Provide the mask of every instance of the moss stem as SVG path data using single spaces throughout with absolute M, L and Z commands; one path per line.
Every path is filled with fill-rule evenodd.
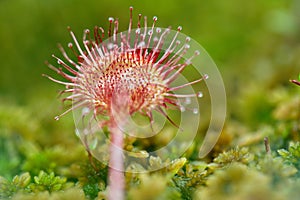
M 266 137 L 265 136 L 264 141 L 265 148 L 267 155 L 271 155 L 271 152 L 270 145 L 268 137 Z

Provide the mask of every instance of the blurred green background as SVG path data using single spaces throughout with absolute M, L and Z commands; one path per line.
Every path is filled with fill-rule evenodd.
M 45 59 L 55 63 L 51 56 L 53 54 L 60 55 L 56 43 L 62 43 L 65 47 L 71 40 L 66 26 L 71 26 L 79 39 L 84 28 L 92 28 L 96 25 L 106 28 L 108 24 L 108 17 L 120 18 L 120 30 L 124 30 L 128 27 L 129 11 L 129 6 L 134 6 L 134 16 L 140 13 L 149 17 L 158 16 L 157 26 L 166 27 L 170 25 L 175 28 L 180 25 L 183 27 L 183 33 L 195 39 L 207 50 L 218 66 L 223 76 L 229 100 L 228 105 L 228 120 L 237 119 L 255 127 L 262 120 L 271 108 L 264 104 L 263 95 L 267 96 L 274 87 L 297 88 L 289 83 L 289 79 L 296 79 L 300 71 L 300 0 L 255 0 L 251 1 L 231 0 L 208 1 L 196 0 L 150 0 L 142 1 L 122 0 L 0 0 L 0 57 L 1 65 L 0 78 L 0 129 L 2 133 L 9 132 L 21 133 L 25 137 L 32 138 L 39 140 L 40 144 L 50 146 L 63 140 L 67 143 L 69 135 L 65 136 L 63 132 L 67 131 L 73 134 L 71 114 L 61 120 L 64 122 L 54 122 L 53 117 L 62 111 L 60 102 L 56 97 L 56 92 L 63 87 L 44 78 L 41 74 L 53 74 L 44 63 Z M 252 110 L 253 114 L 243 114 L 243 104 L 236 106 L 236 102 L 241 98 L 248 98 L 242 95 L 249 90 L 260 92 L 256 102 L 261 102 L 260 107 L 255 104 Z M 14 145 L 10 146 L 2 140 L 1 152 L 7 151 L 6 157 L 14 156 Z M 37 139 L 37 134 L 43 133 L 52 137 L 48 142 L 45 138 Z M 10 168 L 8 166 L 4 166 L 2 173 Z M 13 176 L 14 172 L 7 172 Z M 2 157 L 1 161 L 7 159 Z M 256 115 L 255 119 L 250 119 Z M 17 161 L 12 166 L 16 166 Z

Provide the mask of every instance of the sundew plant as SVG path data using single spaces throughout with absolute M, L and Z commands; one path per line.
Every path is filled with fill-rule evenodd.
M 130 6 L 130 17 L 128 31 L 119 33 L 119 21 L 110 17 L 108 30 L 106 31 L 101 27 L 96 26 L 92 32 L 88 29 L 84 30 L 82 44 L 77 39 L 73 31 L 69 28 L 73 43 L 67 44 L 76 60 L 71 59 L 63 47 L 58 45 L 64 59 L 53 55 L 60 67 L 56 67 L 47 62 L 49 67 L 67 80 L 62 81 L 46 75 L 49 79 L 66 87 L 61 93 L 67 95 L 62 101 L 72 101 L 72 106 L 54 119 L 58 120 L 71 110 L 80 115 L 74 115 L 77 126 L 76 130 L 90 156 L 93 155 L 102 161 L 101 156 L 97 156 L 101 148 L 100 141 L 106 138 L 105 134 L 99 139 L 99 131 L 107 127 L 109 144 L 108 152 L 109 178 L 109 199 L 124 199 L 124 177 L 125 165 L 124 154 L 128 153 L 123 151 L 125 135 L 130 137 L 137 136 L 149 137 L 162 129 L 166 120 L 180 131 L 178 134 L 186 134 L 187 125 L 180 121 L 176 123 L 168 113 L 168 109 L 175 109 L 181 113 L 186 112 L 196 116 L 194 120 L 199 121 L 199 108 L 197 99 L 203 96 L 202 91 L 196 91 L 191 87 L 208 78 L 209 74 L 204 74 L 192 81 L 185 79 L 182 74 L 185 69 L 192 66 L 193 60 L 201 54 L 200 49 L 194 51 L 191 47 L 191 38 L 179 35 L 182 29 L 179 25 L 176 32 L 168 28 L 155 27 L 158 17 L 153 17 L 151 24 L 146 16 L 138 15 L 135 29 L 133 25 L 133 8 Z M 135 122 L 133 116 L 137 113 L 148 118 L 149 125 L 139 125 Z M 206 148 L 211 148 L 219 136 L 216 132 L 214 139 Z M 198 122 L 191 126 L 197 127 L 192 131 L 197 132 Z M 179 78 L 184 79 L 185 83 L 178 84 Z M 154 117 L 154 112 L 159 114 L 164 118 Z M 157 126 L 163 119 L 162 128 Z M 185 93 L 191 89 L 192 93 Z M 193 137 L 188 139 L 192 141 Z

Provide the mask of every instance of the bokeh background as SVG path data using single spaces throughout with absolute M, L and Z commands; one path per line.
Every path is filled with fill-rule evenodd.
M 24 155 L 20 154 L 23 148 L 34 152 L 41 148 L 51 147 L 56 144 L 72 145 L 79 142 L 73 134 L 73 123 L 71 114 L 57 122 L 52 118 L 63 111 L 62 105 L 57 97 L 57 91 L 63 88 L 40 75 L 44 73 L 56 76 L 44 65 L 45 60 L 55 63 L 50 54 L 60 55 L 57 44 L 67 45 L 71 38 L 67 30 L 67 26 L 71 26 L 79 39 L 85 28 L 92 28 L 96 25 L 106 28 L 108 24 L 108 17 L 120 18 L 120 30 L 124 30 L 128 27 L 129 11 L 129 6 L 134 6 L 134 16 L 140 13 L 149 17 L 158 16 L 157 26 L 166 27 L 170 25 L 175 28 L 179 25 L 183 27 L 183 33 L 198 41 L 209 53 L 219 68 L 223 76 L 228 98 L 228 121 L 234 120 L 247 124 L 248 128 L 254 130 L 263 122 L 272 123 L 272 119 L 266 116 L 271 113 L 272 107 L 269 96 L 272 90 L 278 87 L 294 91 L 299 89 L 288 80 L 297 79 L 300 71 L 300 0 L 255 0 L 251 1 L 231 0 L 221 1 L 183 0 L 147 0 L 143 1 L 123 0 L 27 0 L 0 0 L 0 149 L 0 174 L 6 177 L 11 177 L 21 170 L 26 170 L 24 166 Z M 25 139 L 37 141 L 37 146 L 27 143 Z M 244 102 L 250 98 L 253 102 Z

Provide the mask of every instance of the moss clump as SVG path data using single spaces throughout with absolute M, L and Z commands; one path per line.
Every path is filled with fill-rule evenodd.
M 15 192 L 16 191 L 16 187 L 10 182 L 6 179 L 2 177 L 0 177 L 0 199 L 4 199 L 11 198 Z
M 49 173 L 43 172 L 45 171 L 40 171 L 39 175 L 33 177 L 27 172 L 20 175 L 15 176 L 11 182 L 6 179 L 0 176 L 0 184 L 1 186 L 0 191 L 0 195 L 1 199 L 11 198 L 11 197 L 19 199 L 23 196 L 31 197 L 36 196 L 42 196 L 46 195 L 50 195 L 51 193 L 64 191 L 74 186 L 73 182 L 67 182 L 67 179 L 65 177 L 55 176 L 54 172 Z
M 164 177 L 165 176 L 159 175 L 154 175 L 141 175 L 139 179 L 140 179 L 140 184 L 136 187 L 131 189 L 128 194 L 128 199 L 144 199 L 149 200 L 157 198 L 158 199 L 162 199 L 162 198 L 165 194 L 165 192 L 167 188 L 167 184 L 169 180 Z
M 63 190 L 73 185 L 71 184 L 73 183 L 67 183 L 67 179 L 55 175 L 53 172 L 49 173 L 49 174 L 43 171 L 40 171 L 39 175 L 33 177 L 33 183 L 30 183 L 26 189 L 27 190 L 28 190 L 31 192 L 45 191 L 49 191 L 50 193 L 56 191 Z
M 283 158 L 284 162 L 295 167 L 298 171 L 297 176 L 300 177 L 300 142 L 291 142 L 289 146 L 288 150 L 283 149 L 279 149 L 278 151 L 279 155 Z
M 281 199 L 280 195 L 273 191 L 270 185 L 270 177 L 263 174 L 254 170 L 248 168 L 244 165 L 238 163 L 234 163 L 226 169 L 216 171 L 207 181 L 207 187 L 202 187 L 197 190 L 194 196 L 194 199 L 219 200 L 226 200 L 255 199 L 259 200 L 272 199 Z
M 239 162 L 245 164 L 247 164 L 251 162 L 252 161 L 254 156 L 250 153 L 249 152 L 248 148 L 242 147 L 244 148 L 242 148 L 237 147 L 225 152 L 224 152 L 220 154 L 214 159 L 214 163 L 215 163 L 222 167 L 223 166 L 225 166 L 234 162 Z
M 77 177 L 77 182 L 82 188 L 86 197 L 89 199 L 95 199 L 98 195 L 98 193 L 102 194 L 101 192 L 105 191 L 107 184 L 107 166 L 94 159 L 92 161 L 93 163 L 87 160 L 84 162 L 72 166 L 72 170 L 71 171 L 73 172 L 72 177 Z
M 189 163 L 188 163 L 181 169 L 179 171 L 172 179 L 174 187 L 181 193 L 181 198 L 184 199 L 192 199 L 193 194 L 195 190 L 198 186 L 202 186 L 206 184 L 206 181 L 208 176 L 211 172 L 211 171 L 207 163 L 198 161 L 194 161 Z

